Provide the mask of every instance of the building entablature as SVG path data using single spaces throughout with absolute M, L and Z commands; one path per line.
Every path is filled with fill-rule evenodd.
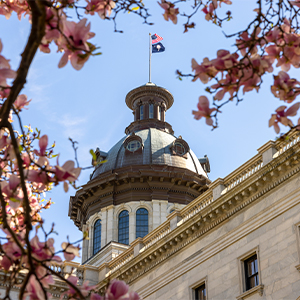
M 126 251 L 109 263 L 109 267 L 105 275 L 111 278 L 118 278 L 130 283 L 143 274 L 156 267 L 156 265 L 182 249 L 202 236 L 207 234 L 219 225 L 230 219 L 250 205 L 254 204 L 259 199 L 261 199 L 271 191 L 298 174 L 300 170 L 300 139 L 298 131 L 293 131 L 288 141 L 269 142 L 259 149 L 259 153 L 253 158 L 239 168 L 223 179 L 218 179 L 211 184 L 209 189 L 188 205 L 179 211 L 175 211 L 169 215 L 166 221 L 143 238 L 135 240 Z M 99 287 L 102 288 L 105 284 L 99 281 Z

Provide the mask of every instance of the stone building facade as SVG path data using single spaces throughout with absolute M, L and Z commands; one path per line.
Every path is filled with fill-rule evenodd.
M 298 131 L 291 132 L 287 140 L 269 141 L 259 149 L 257 155 L 226 177 L 218 179 L 211 183 L 208 178 L 209 164 L 207 157 L 198 159 L 182 137 L 175 138 L 171 125 L 165 122 L 164 113 L 173 103 L 172 95 L 167 91 L 150 83 L 132 91 L 126 96 L 126 104 L 134 111 L 135 121 L 126 128 L 126 136 L 107 153 L 98 150 L 99 161 L 108 160 L 96 167 L 90 181 L 70 201 L 70 216 L 79 228 L 90 232 L 90 240 L 83 243 L 83 263 L 77 267 L 89 279 L 103 289 L 109 279 L 117 278 L 125 281 L 145 299 L 171 300 L 184 299 L 239 299 L 300 299 L 300 136 Z M 148 234 L 138 237 L 137 211 L 142 208 L 148 211 Z M 122 211 L 128 211 L 128 242 L 124 244 L 118 241 Z M 93 247 L 95 236 L 94 227 L 97 220 L 101 220 L 101 247 L 94 254 Z M 134 151 L 127 145 L 134 141 Z

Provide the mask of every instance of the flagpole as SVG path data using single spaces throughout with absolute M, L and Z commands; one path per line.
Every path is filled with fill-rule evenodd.
M 151 60 L 152 48 L 151 37 L 151 33 L 149 33 L 149 84 L 151 81 Z

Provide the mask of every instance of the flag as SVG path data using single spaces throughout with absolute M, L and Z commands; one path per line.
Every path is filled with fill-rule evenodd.
M 155 44 L 161 41 L 162 40 L 164 39 L 156 34 L 154 34 L 151 36 L 152 42 L 152 44 Z
M 154 45 L 152 45 L 152 53 L 157 53 L 165 51 L 165 47 L 161 44 L 163 43 L 158 42 L 160 43 L 158 43 Z

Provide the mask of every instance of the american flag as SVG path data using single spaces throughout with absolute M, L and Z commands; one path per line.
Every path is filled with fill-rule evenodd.
M 152 45 L 153 44 L 160 42 L 162 39 L 163 41 L 163 38 L 156 34 L 153 34 L 151 37 L 152 41 Z

